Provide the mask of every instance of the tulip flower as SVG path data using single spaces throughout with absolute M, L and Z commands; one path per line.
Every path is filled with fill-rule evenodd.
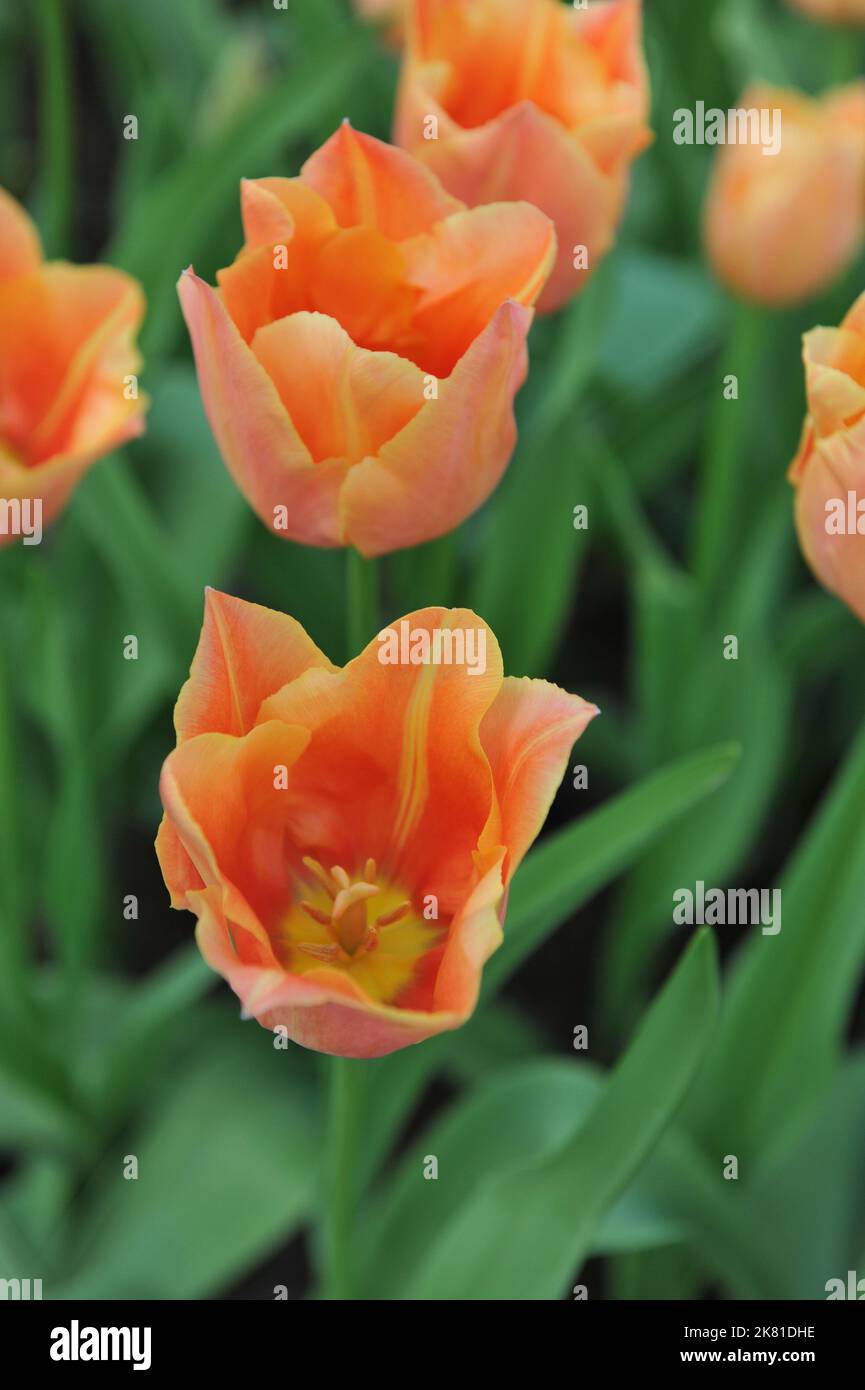
M 373 641 L 342 669 L 335 667 L 291 617 L 210 590 L 200 643 L 175 711 L 177 746 L 165 761 L 160 786 L 165 813 L 156 848 L 173 906 L 195 912 L 200 952 L 240 997 L 245 1015 L 313 1050 L 349 1057 L 376 1057 L 461 1025 L 475 1008 L 483 964 L 501 942 L 507 884 L 542 825 L 574 742 L 598 710 L 546 681 L 504 678 L 499 647 L 490 629 L 470 611 L 433 608 L 413 613 Z
M 76 483 L 97 459 L 142 431 L 146 399 L 138 396 L 136 374 L 141 364 L 133 339 L 143 317 L 144 299 L 138 283 L 119 270 L 98 266 L 79 267 L 63 262 L 44 262 L 38 232 L 27 214 L 8 193 L 0 188 L 0 497 L 4 501 L 0 545 L 13 538 L 8 517 L 37 509 L 41 525 L 50 523 L 65 505 Z
M 555 310 L 575 294 L 611 246 L 626 198 L 630 163 L 652 139 L 646 125 L 649 104 L 648 81 L 641 45 L 641 0 L 602 0 L 585 10 L 562 6 L 557 0 L 413 0 L 409 7 L 407 40 L 397 100 L 395 140 L 431 168 L 450 192 L 471 206 L 501 200 L 526 199 L 548 214 L 556 225 L 559 251 L 555 267 L 537 305 L 541 311 Z
M 509 461 L 515 440 L 513 399 L 527 372 L 526 342 L 534 301 L 552 264 L 556 239 L 550 221 L 527 203 L 468 211 L 407 153 L 354 131 L 346 122 L 303 167 L 300 178 L 246 181 L 241 188 L 245 246 L 232 266 L 218 274 L 219 293 L 189 270 L 180 278 L 180 299 L 191 335 L 206 412 L 226 465 L 258 515 L 278 536 L 324 547 L 350 545 L 369 557 L 423 542 L 452 530 L 488 497 Z
M 865 82 L 859 81 L 816 100 L 799 93 L 759 84 L 746 91 L 739 104 L 740 108 L 780 112 L 780 148 L 776 154 L 764 154 L 761 143 L 726 144 L 717 157 L 704 211 L 704 231 L 707 254 L 719 278 L 741 297 L 765 305 L 785 305 L 802 301 L 827 287 L 854 259 L 865 239 Z
M 865 24 L 865 0 L 789 0 L 792 6 L 809 17 L 818 20 L 833 23 Z
M 788 475 L 796 491 L 796 523 L 802 550 L 814 574 L 826 588 L 838 596 L 865 622 L 865 294 L 861 295 L 839 328 L 817 328 L 804 337 L 804 352 L 808 410 L 799 451 Z

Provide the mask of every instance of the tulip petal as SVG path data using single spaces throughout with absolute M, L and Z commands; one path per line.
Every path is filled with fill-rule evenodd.
M 365 460 L 350 470 L 340 496 L 341 532 L 363 555 L 373 556 L 426 541 L 451 530 L 486 500 L 507 467 L 516 436 L 512 399 L 526 377 L 527 361 L 525 342 L 532 316 L 531 311 L 511 301 L 502 306 L 446 379 L 438 384 L 438 398 L 429 400 L 407 426 L 374 457 Z
M 228 315 L 218 294 L 189 270 L 180 278 L 179 294 L 193 345 L 200 386 L 209 423 L 230 473 L 265 524 L 285 537 L 323 546 L 340 544 L 336 500 L 347 468 L 338 464 L 315 465 L 286 411 L 275 387 Z
M 480 738 L 490 764 L 500 810 L 499 821 L 493 832 L 494 838 L 509 847 L 504 876 L 509 880 L 543 825 L 564 772 L 570 749 L 599 711 L 597 707 L 544 680 L 507 677 L 481 725 Z
M 313 732 L 309 749 L 293 769 L 290 792 L 294 816 L 307 816 L 308 852 L 351 867 L 372 856 L 393 881 L 421 896 L 434 892 L 444 916 L 461 904 L 474 871 L 468 846 L 475 847 L 492 810 L 490 770 L 477 732 L 502 683 L 501 653 L 492 631 L 471 611 L 432 608 L 409 614 L 334 677 L 313 670 L 264 702 L 259 718 L 306 726 Z M 425 642 L 432 658 L 435 640 L 443 645 L 439 664 L 410 664 L 411 642 L 418 657 Z M 458 657 L 473 658 L 477 673 L 472 675 L 467 661 Z M 316 834 L 336 837 L 319 843 Z
M 297 850 L 292 843 L 289 804 L 280 769 L 290 772 L 310 740 L 308 730 L 270 720 L 255 727 L 243 739 L 220 733 L 206 733 L 185 741 L 170 754 L 163 767 L 160 788 L 163 804 L 199 877 L 206 886 L 219 886 L 227 919 L 245 929 L 265 946 L 268 941 L 265 928 L 276 920 L 291 898 L 292 872 L 298 870 L 303 849 Z M 175 892 L 190 891 L 185 877 L 172 885 Z
M 865 456 L 865 418 L 852 428 L 823 439 L 812 438 L 806 457 L 794 465 L 797 486 L 795 508 L 797 530 L 803 552 L 811 568 L 825 587 L 840 597 L 861 620 L 865 622 L 865 539 L 855 527 L 842 534 L 827 532 L 827 501 L 839 502 L 846 508 L 849 491 L 859 498 L 862 493 L 862 460 Z
M 427 371 L 445 377 L 489 323 L 496 311 L 508 298 L 527 307 L 534 303 L 554 263 L 556 252 L 555 229 L 547 217 L 528 203 L 506 203 L 485 206 L 456 214 L 438 225 L 431 234 L 404 244 L 410 281 L 423 292 L 414 313 L 414 322 L 427 340 L 422 363 Z
M 176 830 L 167 815 L 163 815 L 155 841 L 155 848 L 162 875 L 169 892 L 171 908 L 192 910 L 188 894 L 201 890 L 205 885 Z
M 179 743 L 203 733 L 215 732 L 243 736 L 256 724 L 262 701 L 311 667 L 332 671 L 336 669 L 291 616 L 207 588 L 202 631 L 188 678 L 180 693 L 175 710 L 175 727 Z
M 241 180 L 241 209 L 246 247 L 252 249 L 290 242 L 321 243 L 336 230 L 338 223 L 328 202 L 299 178 L 272 177 L 253 180 Z
M 817 329 L 806 335 L 804 353 L 809 410 L 818 434 L 826 436 L 855 422 L 865 411 L 865 335 L 848 329 Z
M 347 332 L 335 320 L 319 313 L 298 313 L 259 330 L 252 344 L 253 352 L 274 383 L 284 406 L 315 462 L 337 459 L 353 464 L 376 452 L 412 420 L 424 404 L 424 375 L 414 364 L 392 353 L 367 351 L 354 345 Z M 303 372 L 298 372 L 297 363 L 303 362 Z
M 435 223 L 461 209 L 461 203 L 446 192 L 429 172 L 401 150 L 354 129 L 346 120 L 330 139 L 305 162 L 301 174 L 302 182 L 322 196 L 332 210 L 340 226 L 344 228 L 362 225 L 373 228 L 392 241 L 399 241 L 430 229 Z
M 422 152 L 425 163 L 469 206 L 523 200 L 539 208 L 555 225 L 559 250 L 552 273 L 539 298 L 538 307 L 545 311 L 556 308 L 576 291 L 588 275 L 574 268 L 574 248 L 587 247 L 589 273 L 612 243 L 623 187 L 607 178 L 580 141 L 559 122 L 526 100 L 481 127 L 440 133 L 440 138 Z M 416 144 L 409 144 L 408 132 L 415 122 L 407 95 L 399 117 L 396 138 L 419 154 Z M 411 92 L 410 96 L 423 108 L 425 96 Z
M 337 230 L 336 220 L 325 201 L 298 179 L 275 179 L 242 180 L 241 198 L 246 244 L 232 265 L 216 273 L 224 305 L 245 341 L 250 342 L 257 329 L 286 315 L 316 307 L 311 295 L 312 279 L 320 249 Z

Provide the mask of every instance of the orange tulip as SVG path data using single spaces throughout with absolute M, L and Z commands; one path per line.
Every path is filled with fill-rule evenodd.
M 497 200 L 526 199 L 554 220 L 560 247 L 556 265 L 537 306 L 543 311 L 556 309 L 577 292 L 611 246 L 627 193 L 629 165 L 652 138 L 646 124 L 649 103 L 648 80 L 641 48 L 641 0 L 605 0 L 582 11 L 563 6 L 556 0 L 415 0 L 409 7 L 408 36 L 397 101 L 395 140 L 430 167 L 450 192 L 472 206 Z
M 865 0 L 789 0 L 792 6 L 808 16 L 818 20 L 835 23 L 865 23 Z
M 210 590 L 201 640 L 175 712 L 178 745 L 164 764 L 160 788 L 165 812 L 156 847 L 173 906 L 196 913 L 199 949 L 242 1000 L 244 1014 L 314 1050 L 352 1057 L 376 1057 L 461 1025 L 475 1009 L 483 964 L 501 942 L 506 892 L 512 875 L 543 824 L 572 745 L 598 710 L 545 681 L 505 678 L 494 634 L 470 611 L 432 608 L 413 613 L 380 636 L 342 670 L 332 665 L 293 618 Z
M 704 233 L 708 256 L 719 278 L 743 298 L 770 305 L 793 304 L 823 290 L 853 261 L 865 238 L 865 82 L 857 82 L 817 100 L 762 84 L 752 87 L 741 97 L 740 108 L 780 112 L 780 148 L 775 155 L 765 155 L 759 143 L 725 145 L 717 158 L 704 212 Z
M 865 294 L 861 295 L 838 329 L 817 328 L 805 336 L 804 347 L 808 409 L 799 452 L 788 473 L 796 491 L 796 522 L 802 550 L 813 572 L 824 586 L 837 595 L 865 622 Z
M 246 244 L 233 266 L 219 273 L 219 294 L 188 270 L 179 285 L 208 418 L 229 470 L 259 516 L 279 536 L 318 546 L 352 545 L 368 557 L 416 544 L 451 531 L 487 498 L 507 465 L 515 440 L 513 398 L 527 371 L 526 337 L 533 316 L 530 308 L 553 261 L 555 240 L 551 223 L 533 207 L 514 204 L 468 212 L 411 156 L 343 125 L 292 179 L 245 181 L 241 191 Z
M 98 458 L 141 432 L 146 401 L 137 396 L 135 377 L 141 363 L 133 341 L 145 307 L 139 284 L 119 270 L 98 266 L 79 267 L 62 262 L 44 263 L 38 234 L 28 215 L 10 195 L 0 188 L 0 500 L 0 545 L 19 533 L 18 520 L 28 513 L 31 527 L 50 523 L 65 505 L 74 486 Z

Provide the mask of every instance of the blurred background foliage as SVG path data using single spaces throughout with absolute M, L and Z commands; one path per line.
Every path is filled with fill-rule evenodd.
M 824 301 L 772 314 L 735 305 L 712 280 L 700 256 L 700 208 L 712 150 L 673 145 L 673 110 L 699 101 L 726 108 L 756 75 L 816 92 L 864 70 L 860 36 L 810 25 L 773 0 L 646 0 L 655 146 L 639 161 L 619 244 L 578 301 L 531 331 L 531 377 L 519 400 L 520 445 L 502 487 L 460 533 L 384 562 L 384 621 L 425 603 L 471 604 L 499 634 L 509 672 L 549 676 L 603 708 L 574 755 L 588 767 L 588 790 L 564 781 L 546 831 L 512 888 L 506 944 L 487 970 L 483 1007 L 464 1031 L 365 1066 L 356 1291 L 365 1297 L 564 1297 L 579 1280 L 593 1298 L 824 1297 L 825 1280 L 865 1266 L 863 968 L 865 953 L 865 649 L 856 620 L 812 582 L 797 554 L 786 474 L 804 413 L 799 335 L 816 322 L 837 323 L 865 280 L 862 262 Z M 190 916 L 171 913 L 153 853 L 160 763 L 172 744 L 171 707 L 195 649 L 205 583 L 292 612 L 335 660 L 345 659 L 344 554 L 305 550 L 269 535 L 228 480 L 204 419 L 174 283 L 189 262 L 209 280 L 239 247 L 238 179 L 293 172 L 342 119 L 387 138 L 398 58 L 338 0 L 247 0 L 0 0 L 0 180 L 35 213 L 51 256 L 110 261 L 140 277 L 148 297 L 142 384 L 153 401 L 144 438 L 95 467 L 41 548 L 0 551 L 0 1277 L 43 1277 L 46 1297 L 272 1297 L 276 1284 L 300 1298 L 314 1290 L 321 1137 L 320 1060 L 237 1021 L 236 1001 L 196 956 Z M 672 891 L 701 879 L 714 886 L 783 886 L 783 929 L 777 938 L 731 927 L 693 938 L 671 924 Z M 721 400 L 725 372 L 740 374 L 739 405 Z M 425 1154 L 439 1156 L 439 1182 L 419 1178 Z M 738 635 L 739 661 L 722 661 L 722 638 Z M 139 1157 L 138 1182 L 121 1177 L 126 1154 Z M 721 1179 L 728 1154 L 739 1156 L 739 1181 Z M 139 660 L 122 659 L 125 635 L 139 637 Z M 575 505 L 589 506 L 588 531 L 573 529 Z M 588 1053 L 573 1048 L 577 1025 L 588 1026 Z M 139 120 L 137 141 L 122 138 L 127 114 Z M 138 920 L 123 918 L 128 894 L 138 898 Z

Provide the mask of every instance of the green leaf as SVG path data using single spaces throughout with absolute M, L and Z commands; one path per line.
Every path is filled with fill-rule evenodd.
M 608 380 L 635 396 L 657 397 L 697 356 L 704 356 L 723 333 L 726 314 L 724 298 L 703 266 L 642 249 L 629 249 L 618 252 L 616 282 L 598 370 Z M 651 352 L 647 354 L 645 338 L 634 325 L 652 324 Z
M 114 1143 L 95 1184 L 96 1192 L 82 1218 L 83 1239 L 66 1282 L 54 1295 L 76 1299 L 97 1297 L 199 1299 L 214 1295 L 284 1241 L 310 1209 L 318 1165 L 318 1144 L 313 1100 L 306 1085 L 307 1072 L 292 1053 L 275 1050 L 271 1036 L 253 1025 L 243 1029 L 221 1009 L 213 1013 L 212 1040 L 174 1083 L 161 1087 L 158 1100 L 133 1133 Z M 138 1157 L 138 1180 L 126 1180 L 122 1173 L 126 1154 Z
M 556 927 L 626 867 L 665 829 L 725 783 L 739 758 L 739 748 L 728 743 L 679 760 L 561 830 L 546 838 L 529 854 L 516 875 L 510 893 L 504 943 L 485 968 L 484 988 L 486 997 L 495 991 Z
M 783 771 L 793 692 L 774 651 L 773 624 L 790 536 L 788 502 L 781 496 L 746 552 L 740 570 L 723 603 L 711 611 L 693 610 L 692 591 L 677 584 L 656 586 L 637 595 L 644 669 L 642 681 L 644 745 L 648 736 L 657 744 L 653 755 L 669 757 L 718 739 L 736 740 L 744 750 L 740 763 L 722 791 L 655 843 L 618 889 L 615 924 L 606 941 L 602 984 L 605 1014 L 624 1032 L 644 1005 L 655 952 L 674 929 L 671 898 L 676 889 L 701 879 L 708 884 L 722 883 L 750 851 Z M 728 633 L 738 637 L 738 660 L 724 660 L 723 643 Z
M 840 1056 L 846 1025 L 865 958 L 865 845 L 862 834 L 862 809 L 865 804 L 865 734 L 863 730 L 781 881 L 782 925 L 776 936 L 755 929 L 737 958 L 731 973 L 717 1039 L 688 1115 L 695 1131 L 711 1151 L 736 1152 L 742 1163 L 766 1163 L 800 1127 L 833 1077 Z
M 865 1224 L 865 1193 L 862 1182 L 862 1156 L 865 1151 L 865 1054 L 861 1050 L 840 1067 L 830 1089 L 826 1092 L 799 1142 L 787 1147 L 760 1169 L 756 1182 L 747 1187 L 750 1220 L 759 1222 L 762 1248 L 771 1251 L 784 1272 L 785 1292 L 773 1291 L 772 1296 L 805 1299 L 824 1298 L 827 1279 L 845 1278 L 848 1268 L 863 1268 L 857 1263 Z
M 363 1292 L 372 1299 L 396 1297 L 444 1223 L 492 1179 L 550 1157 L 575 1135 L 603 1090 L 604 1078 L 593 1068 L 578 1062 L 542 1059 L 507 1067 L 460 1099 L 414 1143 L 387 1184 L 358 1242 L 364 1253 Z M 637 1182 L 613 1208 L 599 1233 L 595 1248 L 608 1252 L 638 1249 L 682 1238 L 683 1228 L 651 1207 Z M 436 1156 L 439 1176 L 429 1183 L 423 1176 L 426 1156 Z
M 460 1300 L 557 1299 L 591 1248 L 602 1219 L 649 1154 L 681 1102 L 709 1042 L 716 1014 L 718 986 L 714 944 L 708 931 L 697 933 L 678 967 L 654 1003 L 624 1058 L 620 1061 L 577 1135 L 549 1158 L 491 1180 L 437 1233 L 403 1287 L 403 1298 Z
M 11 1074 L 0 1062 L 0 1151 L 55 1150 L 78 1155 L 83 1147 L 85 1139 L 84 1127 L 74 1112 L 62 1105 L 52 1092 L 28 1081 L 27 1077 Z
M 203 998 L 216 979 L 194 945 L 174 953 L 150 978 L 139 985 L 122 1011 L 122 1025 L 117 1036 L 112 1039 L 105 1079 L 102 1088 L 104 1102 L 111 1106 L 121 1105 L 136 1087 L 141 1085 L 164 1053 L 173 1034 L 176 1021 Z

